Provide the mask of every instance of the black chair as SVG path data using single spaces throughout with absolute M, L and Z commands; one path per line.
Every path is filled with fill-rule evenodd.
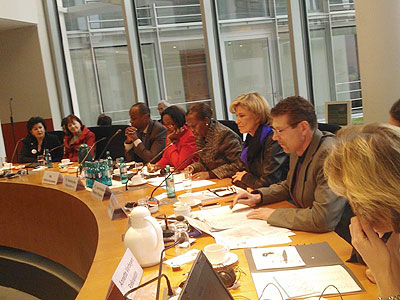
M 56 131 L 51 131 L 47 133 L 52 134 L 56 136 L 57 136 L 58 140 L 62 143 L 64 143 L 64 138 L 65 134 L 64 131 L 60 130 Z
M 111 156 L 114 160 L 117 158 L 124 156 L 124 150 L 125 130 L 129 125 L 113 125 L 111 126 L 104 126 L 88 127 L 94 133 L 96 137 L 96 141 L 97 141 L 104 137 L 107 138 L 103 141 L 99 142 L 96 146 L 96 154 L 95 159 L 106 158 L 105 152 L 110 151 Z M 122 129 L 120 133 L 116 135 L 105 151 L 105 147 L 111 137 L 118 129 Z M 100 157 L 100 156 L 104 150 L 104 155 Z
M 334 124 L 322 123 L 318 123 L 318 129 L 321 131 L 327 131 L 335 134 L 340 128 L 341 130 L 341 126 Z
M 240 132 L 236 123 L 234 122 L 236 121 L 228 120 L 218 120 L 218 122 L 219 122 L 225 126 L 229 128 L 239 135 L 239 136 L 243 141 L 243 134 L 241 133 Z

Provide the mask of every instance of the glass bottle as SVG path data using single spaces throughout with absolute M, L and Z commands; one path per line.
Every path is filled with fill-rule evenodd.
M 120 166 L 119 164 L 120 174 L 121 182 L 122 184 L 126 184 L 128 182 L 128 178 L 126 165 L 122 156 L 120 159 Z
M 174 181 L 173 174 L 170 174 L 170 167 L 168 164 L 166 167 L 166 177 L 167 175 L 166 184 L 167 196 L 168 198 L 172 198 L 176 197 Z
M 52 168 L 53 166 L 51 154 L 49 151 L 49 149 L 45 149 L 44 152 L 46 165 L 48 168 Z

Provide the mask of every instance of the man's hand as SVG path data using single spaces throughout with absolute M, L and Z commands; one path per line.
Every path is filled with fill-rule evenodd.
M 131 126 L 132 127 L 127 127 L 125 131 L 126 141 L 124 142 L 128 143 L 131 143 L 139 139 L 137 134 L 137 130 L 136 128 Z
M 193 174 L 192 179 L 195 180 L 205 180 L 210 179 L 210 175 L 209 172 L 205 171 L 201 172 L 200 172 Z
M 268 219 L 272 214 L 275 210 L 270 208 L 263 207 L 261 208 L 255 209 L 249 213 L 247 214 L 247 218 L 252 219 L 258 219 L 267 221 Z
M 237 174 L 233 175 L 232 180 L 235 181 L 241 181 L 244 175 L 247 174 L 247 171 L 239 171 L 241 172 L 237 172 L 235 173 Z
M 147 165 L 147 169 L 149 173 L 152 173 L 157 171 L 161 169 L 161 166 L 157 164 L 153 164 L 149 163 Z
M 185 171 L 193 174 L 194 172 L 194 167 L 191 165 L 187 166 L 184 170 Z
M 250 206 L 254 206 L 261 202 L 261 195 L 259 194 L 251 194 L 245 191 L 239 191 L 238 193 L 231 204 L 230 206 L 231 210 L 235 204 L 236 205 L 238 203 L 244 204 Z

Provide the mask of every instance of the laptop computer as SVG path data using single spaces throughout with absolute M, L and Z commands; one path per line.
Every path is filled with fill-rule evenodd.
M 202 251 L 200 251 L 192 267 L 188 277 L 180 295 L 178 299 L 181 300 L 192 300 L 207 299 L 230 300 L 234 299 L 218 275 L 205 255 Z

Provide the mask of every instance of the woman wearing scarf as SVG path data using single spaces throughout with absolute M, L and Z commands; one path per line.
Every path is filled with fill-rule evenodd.
M 245 93 L 236 98 L 230 105 L 230 111 L 236 115 L 236 122 L 241 133 L 247 133 L 247 137 L 245 142 L 245 146 L 241 154 L 241 159 L 246 166 L 246 170 L 237 172 L 232 178 L 234 184 L 245 189 L 249 188 L 254 189 L 262 187 L 266 187 L 272 184 L 280 182 L 286 179 L 289 166 L 289 156 L 285 153 L 277 142 L 272 139 L 273 132 L 270 126 L 271 121 L 270 108 L 265 98 L 258 93 Z

